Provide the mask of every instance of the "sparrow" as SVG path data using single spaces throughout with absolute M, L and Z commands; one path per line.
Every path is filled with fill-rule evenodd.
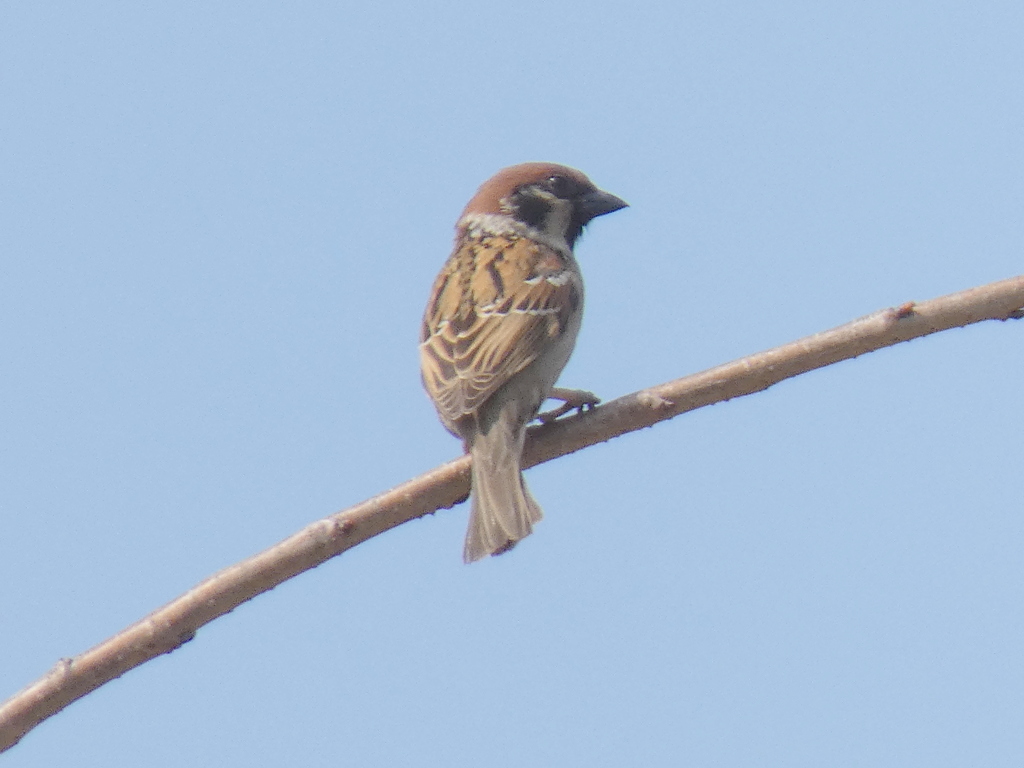
M 599 189 L 580 171 L 553 163 L 526 163 L 501 170 L 479 188 L 457 222 L 454 249 L 434 282 L 422 323 L 419 348 L 423 383 L 445 428 L 461 440 L 472 459 L 470 518 L 463 553 L 465 563 L 505 552 L 530 533 L 543 514 L 522 478 L 521 461 L 527 425 L 536 417 L 543 402 L 550 397 L 567 401 L 554 415 L 596 404 L 597 398 L 586 392 L 553 388 L 574 347 L 582 319 L 584 292 L 582 277 L 573 249 L 586 224 L 595 218 L 628 206 L 623 200 Z

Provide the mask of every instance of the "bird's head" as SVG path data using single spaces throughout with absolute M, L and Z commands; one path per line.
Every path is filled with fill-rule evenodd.
M 525 227 L 535 236 L 560 248 L 571 249 L 587 223 L 597 217 L 626 207 L 627 203 L 616 196 L 598 189 L 581 171 L 557 164 L 534 162 L 509 167 L 501 170 L 482 185 L 465 209 L 459 223 L 460 229 L 493 222 L 493 217 L 510 219 Z

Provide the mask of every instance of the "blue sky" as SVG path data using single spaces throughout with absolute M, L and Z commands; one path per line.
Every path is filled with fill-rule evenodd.
M 1018 3 L 524 3 L 236 4 L 14 3 L 0 28 L 0 366 L 0 699 L 220 570 L 319 519 L 458 455 L 421 390 L 414 343 L 430 282 L 450 250 L 453 221 L 478 184 L 502 166 L 534 159 L 575 165 L 632 207 L 594 222 L 578 249 L 589 289 L 583 333 L 561 381 L 611 398 L 834 326 L 875 310 L 1020 274 L 1024 225 L 1024 8 Z M 460 562 L 465 506 L 405 525 L 264 595 L 200 631 L 194 642 L 107 685 L 42 725 L 4 758 L 5 765 L 612 766 L 1019 766 L 1024 758 L 1024 597 L 1021 406 L 1023 324 L 985 323 L 881 351 L 581 452 L 528 473 L 547 518 L 515 552 L 468 568 Z

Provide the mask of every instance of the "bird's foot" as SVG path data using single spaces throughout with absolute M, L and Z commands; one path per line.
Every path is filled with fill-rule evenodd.
M 535 417 L 543 424 L 548 424 L 571 411 L 584 412 L 592 408 L 601 402 L 599 397 L 591 392 L 584 390 L 560 388 L 553 388 L 549 395 L 549 399 L 563 400 L 563 405 L 549 411 L 540 413 Z

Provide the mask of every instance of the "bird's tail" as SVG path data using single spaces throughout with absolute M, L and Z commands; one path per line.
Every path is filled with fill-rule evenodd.
M 533 527 L 543 516 L 540 507 L 529 492 L 521 473 L 521 458 L 526 430 L 507 409 L 490 424 L 487 432 L 476 435 L 470 448 L 472 467 L 471 511 L 464 549 L 464 562 L 470 563 L 488 555 L 504 553 L 532 532 Z

